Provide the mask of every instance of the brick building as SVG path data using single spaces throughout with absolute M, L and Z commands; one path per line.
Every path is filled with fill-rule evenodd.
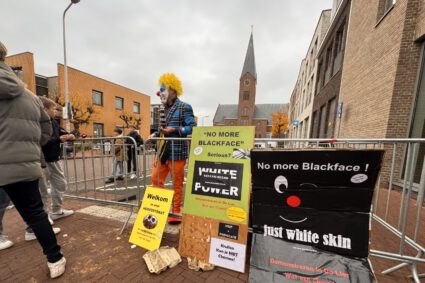
M 213 121 L 213 125 L 215 126 L 219 125 L 228 126 L 240 125 L 245 126 L 251 125 L 256 127 L 255 134 L 255 138 L 265 138 L 271 136 L 272 116 L 273 113 L 282 112 L 287 113 L 288 109 L 288 104 L 255 104 L 257 78 L 253 39 L 253 34 L 251 34 L 240 79 L 238 104 L 220 104 L 217 109 Z
M 310 137 L 312 111 L 313 107 L 313 99 L 316 88 L 317 66 L 317 54 L 319 47 L 322 43 L 329 26 L 331 15 L 331 10 L 324 10 L 321 14 L 307 52 L 306 57 L 302 60 L 297 80 L 290 99 L 289 120 L 291 124 L 289 127 L 289 137 L 294 138 L 306 138 Z
M 340 130 L 336 136 L 342 138 L 425 138 L 425 82 L 424 59 L 425 21 L 425 0 L 387 0 L 371 1 L 361 0 L 352 2 L 351 13 L 344 66 L 342 74 L 340 102 L 344 104 L 339 126 Z M 414 178 L 415 183 L 419 183 L 425 150 L 423 146 L 419 149 L 417 165 Z M 404 149 L 399 149 L 398 154 L 398 165 L 395 171 L 397 177 L 402 178 L 402 169 L 406 153 Z
M 84 72 L 70 67 L 68 68 L 69 95 L 72 96 L 78 93 L 88 97 L 88 100 L 98 109 L 97 113 L 88 125 L 82 125 L 80 129 L 80 133 L 85 133 L 89 136 L 111 136 L 115 127 L 124 127 L 124 122 L 118 117 L 124 111 L 125 113 L 139 115 L 142 120 L 140 131 L 141 135 L 145 138 L 150 134 L 150 97 L 144 94 Z M 64 68 L 62 64 L 57 64 L 57 76 L 47 77 L 35 74 L 33 53 L 27 52 L 6 57 L 6 64 L 10 65 L 15 72 L 24 82 L 30 90 L 38 95 L 43 95 L 64 96 L 64 79 L 63 72 Z
M 332 10 L 331 23 L 317 55 L 318 64 L 316 93 L 313 104 L 313 127 L 310 137 L 361 138 L 425 138 L 425 0 L 380 0 L 374 1 L 360 0 L 356 1 L 336 0 Z M 396 183 L 404 178 L 402 173 L 406 157 L 406 147 L 398 147 L 396 156 L 395 177 Z M 425 152 L 425 146 L 421 146 L 418 153 L 414 176 L 415 185 L 419 183 Z M 299 102 L 297 84 L 291 99 L 291 112 Z M 387 154 L 383 173 L 388 173 L 391 154 Z M 384 174 L 381 182 L 388 183 L 388 174 Z
M 335 126 L 337 113 L 338 99 L 340 92 L 341 76 L 343 68 L 345 48 L 347 36 L 347 29 L 349 22 L 351 0 L 334 0 L 333 9 L 329 26 L 317 53 L 317 71 L 312 111 L 312 125 L 310 137 L 315 138 L 330 138 L 334 136 L 336 128 Z

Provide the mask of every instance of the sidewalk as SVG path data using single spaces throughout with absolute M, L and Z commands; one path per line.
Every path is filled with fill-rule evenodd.
M 15 208 L 6 212 L 4 226 L 6 234 L 15 244 L 12 248 L 0 251 L 0 282 L 172 282 L 176 283 L 181 282 L 247 282 L 248 275 L 219 268 L 209 272 L 198 272 L 189 270 L 185 259 L 177 266 L 158 275 L 150 274 L 142 257 L 145 251 L 139 247 L 132 249 L 128 240 L 132 226 L 127 227 L 120 239 L 117 238 L 123 223 L 109 219 L 97 217 L 77 212 L 72 216 L 56 221 L 54 226 L 63 229 L 57 238 L 68 261 L 66 273 L 57 280 L 49 280 L 45 257 L 36 241 L 26 242 L 24 238 L 24 224 Z M 161 245 L 178 247 L 178 235 L 166 234 Z M 77 210 L 94 204 L 69 200 L 65 202 L 65 207 Z
M 177 266 L 158 275 L 153 275 L 149 273 L 142 257 L 145 251 L 138 247 L 133 249 L 128 241 L 132 225 L 128 226 L 121 237 L 117 238 L 123 222 L 77 212 L 72 216 L 56 221 L 54 226 L 62 228 L 62 232 L 58 236 L 58 240 L 68 261 L 66 273 L 54 282 L 199 282 L 247 282 L 248 276 L 248 271 L 244 274 L 220 268 L 207 272 L 198 272 L 189 270 L 185 259 Z M 4 225 L 6 234 L 16 244 L 11 248 L 0 252 L 0 282 L 53 282 L 53 280 L 49 280 L 46 260 L 36 240 L 27 243 L 24 239 L 24 224 L 16 210 L 12 209 L 6 212 Z M 412 282 L 407 276 L 410 270 L 406 267 L 388 276 L 383 276 L 379 273 L 387 268 L 397 265 L 399 262 L 370 257 L 378 282 Z M 388 251 L 398 251 L 398 242 L 396 238 L 379 224 L 374 221 L 371 239 L 372 244 L 371 248 Z M 64 207 L 78 210 L 96 205 L 92 203 L 67 200 Z M 166 234 L 161 245 L 178 246 L 178 235 Z M 419 271 L 425 272 L 424 264 L 418 266 Z

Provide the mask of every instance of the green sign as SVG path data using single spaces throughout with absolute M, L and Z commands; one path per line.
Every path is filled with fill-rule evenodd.
M 250 150 L 253 146 L 254 136 L 254 126 L 237 126 L 233 127 L 221 126 L 216 126 L 212 127 L 194 127 L 191 144 L 188 174 L 185 194 L 184 207 L 184 213 L 193 215 L 206 217 L 224 221 L 230 221 L 242 224 L 247 224 L 248 218 L 250 187 Z

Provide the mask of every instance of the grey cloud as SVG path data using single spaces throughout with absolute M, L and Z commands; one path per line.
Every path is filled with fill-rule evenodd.
M 197 115 L 209 115 L 204 124 L 210 124 L 218 104 L 237 103 L 239 79 L 250 34 L 250 25 L 254 24 L 254 43 L 258 76 L 256 103 L 288 103 L 298 73 L 299 65 L 306 52 L 321 11 L 331 7 L 332 0 L 225 0 L 209 1 L 181 0 L 139 1 L 121 0 L 82 0 L 67 13 L 67 43 L 69 65 L 152 96 L 152 102 L 158 101 L 155 95 L 158 77 L 165 72 L 175 72 L 182 80 L 185 93 L 182 99 L 192 104 Z M 64 0 L 22 0 L 18 1 L 6 0 L 0 11 L 0 40 L 5 41 L 11 54 L 26 51 L 34 52 L 37 73 L 53 76 L 56 72 L 56 63 L 63 61 L 62 40 L 62 13 L 69 2 Z

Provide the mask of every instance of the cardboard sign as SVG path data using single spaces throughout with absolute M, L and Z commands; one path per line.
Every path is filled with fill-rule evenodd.
M 322 251 L 306 245 L 296 244 L 278 240 L 271 237 L 265 237 L 259 234 L 254 233 L 252 242 L 251 259 L 249 282 L 256 283 L 260 283 L 269 282 L 273 283 L 320 282 L 332 282 L 347 283 L 356 282 L 369 283 L 376 282 L 371 266 L 367 259 L 354 259 Z
M 141 207 L 138 213 L 129 241 L 130 242 L 148 250 L 154 250 L 159 248 L 162 238 L 168 215 L 173 198 L 174 191 L 161 188 L 147 187 L 143 198 Z
M 245 265 L 245 261 L 246 245 L 241 244 L 219 239 L 217 238 L 211 238 L 211 246 L 210 250 L 209 263 L 216 265 L 223 266 L 223 264 L 226 268 L 242 272 L 244 272 Z
M 184 202 L 182 228 L 180 233 L 179 250 L 181 255 L 209 262 L 222 267 L 244 272 L 245 254 L 247 240 L 250 191 L 250 150 L 253 146 L 254 136 L 254 127 L 219 127 L 195 127 L 193 131 L 190 153 L 188 173 Z
M 315 150 L 252 151 L 253 215 L 252 221 L 255 231 L 267 236 L 317 247 L 329 251 L 348 256 L 363 257 L 368 257 L 368 249 L 370 209 L 375 185 L 379 175 L 383 154 L 382 150 L 322 150 Z
M 370 217 L 369 213 L 343 212 L 325 211 L 313 209 L 255 205 L 253 209 L 253 227 L 255 231 L 265 236 L 272 237 L 279 239 L 314 246 L 329 251 L 348 256 L 363 257 L 368 257 L 369 227 L 369 221 Z
M 249 152 L 253 146 L 254 134 L 254 127 L 219 127 L 197 127 L 193 129 L 193 133 L 191 145 L 186 189 L 183 213 L 199 216 L 203 216 L 225 221 L 234 221 L 244 224 L 248 223 L 250 181 L 249 177 L 251 173 L 250 165 Z

